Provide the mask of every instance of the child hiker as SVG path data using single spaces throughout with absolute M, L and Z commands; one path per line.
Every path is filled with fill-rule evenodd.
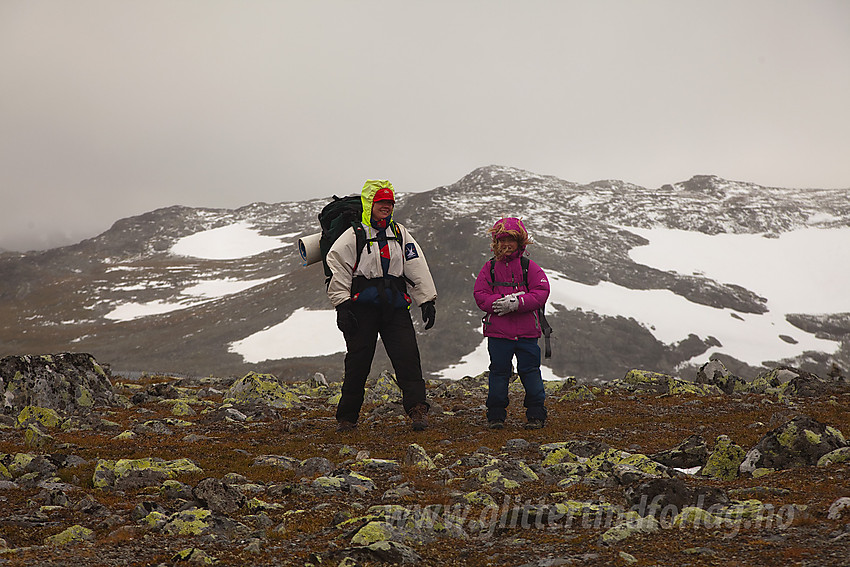
M 547 414 L 544 402 L 546 397 L 540 367 L 542 354 L 537 340 L 542 335 L 542 326 L 538 310 L 544 306 L 550 291 L 548 279 L 542 269 L 534 262 L 524 256 L 527 246 L 531 243 L 523 223 L 518 218 L 504 218 L 497 221 L 490 231 L 494 258 L 485 263 L 477 277 L 473 294 L 478 307 L 486 313 L 483 319 L 483 334 L 487 337 L 490 360 L 489 373 L 489 391 L 486 404 L 488 425 L 491 429 L 502 429 L 507 416 L 509 382 L 513 368 L 513 357 L 517 360 L 517 372 L 525 389 L 526 429 L 538 429 L 544 426 Z

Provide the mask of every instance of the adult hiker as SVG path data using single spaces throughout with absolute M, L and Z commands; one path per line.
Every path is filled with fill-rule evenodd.
M 347 230 L 334 243 L 325 257 L 331 274 L 327 293 L 337 312 L 337 325 L 343 333 L 346 342 L 345 371 L 341 397 L 336 411 L 337 431 L 351 431 L 356 427 L 379 334 L 395 371 L 397 381 L 402 391 L 404 410 L 411 419 L 413 430 L 423 430 L 428 426 L 427 415 L 430 406 L 427 402 L 418 346 L 409 309 L 412 302 L 420 307 L 426 330 L 434 326 L 436 289 L 425 258 L 419 245 L 404 227 L 392 219 L 395 197 L 393 185 L 387 180 L 366 180 L 362 190 L 362 227 L 366 233 L 365 245 L 358 262 L 357 235 L 354 227 Z
M 513 368 L 513 358 L 517 360 L 517 371 L 525 391 L 524 405 L 526 409 L 526 429 L 538 429 L 543 427 L 548 414 L 544 404 L 546 396 L 540 368 L 542 354 L 537 340 L 542 334 L 544 322 L 541 309 L 545 304 L 550 292 L 549 282 L 543 270 L 534 262 L 524 256 L 530 242 L 527 231 L 519 218 L 502 218 L 496 222 L 490 231 L 493 258 L 485 263 L 476 279 L 473 294 L 478 307 L 486 313 L 483 319 L 483 334 L 487 339 L 490 358 L 487 405 L 488 426 L 492 429 L 503 429 L 507 415 L 509 383 Z

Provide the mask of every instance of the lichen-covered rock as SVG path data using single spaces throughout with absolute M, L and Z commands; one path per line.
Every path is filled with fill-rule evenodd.
M 59 546 L 92 541 L 95 539 L 94 531 L 83 526 L 77 525 L 73 525 L 59 533 L 45 539 L 45 545 Z
M 98 364 L 92 355 L 84 353 L 61 353 L 38 356 L 33 355 L 7 356 L 0 359 L 0 400 L 6 413 L 18 413 L 28 406 L 50 409 L 65 415 L 90 413 L 93 408 L 118 405 L 108 369 Z
M 376 542 L 366 546 L 345 550 L 349 557 L 355 557 L 362 558 L 363 561 L 371 561 L 375 560 L 383 563 L 400 564 L 420 564 L 422 559 L 413 549 L 402 543 L 384 540 Z
M 558 400 L 559 402 L 570 401 L 582 401 L 595 400 L 596 396 L 588 386 L 582 384 L 575 389 L 567 390 Z
M 403 536 L 389 523 L 382 521 L 370 521 L 357 531 L 351 540 L 351 545 L 365 546 L 377 542 L 398 539 L 403 539 Z
M 708 458 L 708 449 L 705 440 L 699 435 L 692 435 L 675 447 L 652 455 L 651 459 L 669 467 L 687 469 L 705 465 Z
M 193 563 L 203 565 L 213 565 L 218 561 L 213 557 L 209 556 L 205 551 L 195 547 L 182 550 L 177 553 L 171 558 L 174 563 L 181 562 Z
M 711 360 L 700 367 L 697 374 L 696 381 L 697 384 L 708 384 L 718 387 L 723 393 L 728 394 L 738 393 L 746 391 L 747 385 L 745 380 L 730 373 L 722 362 L 718 360 Z
M 291 409 L 300 403 L 300 398 L 295 394 L 287 390 L 276 377 L 270 374 L 259 374 L 251 371 L 232 385 L 224 396 L 224 403 L 261 403 L 277 409 Z
M 58 427 L 61 423 L 62 419 L 58 413 L 54 409 L 32 406 L 26 406 L 18 415 L 16 423 L 16 428 L 21 429 L 25 429 L 31 425 L 38 425 L 48 429 Z
M 311 482 L 312 488 L 319 492 L 334 492 L 339 491 L 363 493 L 373 491 L 376 487 L 374 481 L 370 478 L 366 476 L 352 471 L 344 470 L 336 471 L 332 476 L 322 476 L 318 477 Z
M 476 485 L 482 485 L 489 488 L 498 488 L 504 490 L 510 490 L 518 488 L 522 483 L 540 480 L 538 475 L 523 461 L 512 459 L 492 459 L 489 463 L 483 466 L 470 469 L 467 473 L 467 477 L 473 479 L 473 489 Z
M 648 516 L 630 519 L 614 526 L 604 532 L 600 538 L 601 543 L 608 545 L 612 545 L 620 542 L 636 534 L 644 534 L 655 533 L 661 529 L 660 522 L 653 516 Z
M 845 438 L 839 430 L 808 417 L 802 416 L 793 419 L 765 435 L 746 455 L 740 466 L 741 472 L 751 473 L 757 469 L 779 470 L 799 466 L 816 465 L 822 456 L 848 445 Z
M 418 444 L 414 443 L 409 445 L 404 458 L 404 464 L 426 470 L 433 470 L 437 468 L 432 459 L 428 455 L 424 448 Z
M 719 480 L 733 480 L 738 477 L 739 468 L 745 457 L 745 453 L 743 449 L 732 441 L 727 435 L 720 435 L 716 440 L 714 449 L 699 474 L 703 476 Z
M 643 370 L 632 369 L 628 372 L 624 378 L 612 381 L 611 386 L 631 391 L 671 395 L 691 394 L 696 395 L 717 395 L 723 393 L 718 387 L 712 384 L 699 384 L 664 374 Z
M 821 467 L 830 466 L 834 464 L 850 462 L 850 446 L 845 446 L 830 452 L 822 456 L 817 462 L 817 466 Z
M 369 378 L 367 381 L 364 402 L 369 403 L 382 404 L 401 399 L 401 392 L 394 374 L 384 370 L 376 379 Z
M 714 506 L 727 504 L 731 501 L 724 490 L 714 487 L 690 487 L 680 478 L 654 479 L 631 486 L 626 489 L 625 494 L 628 506 L 642 516 L 650 516 L 665 515 L 669 511 L 674 511 L 673 516 L 688 507 L 708 508 Z
M 189 459 L 185 458 L 168 461 L 157 458 L 144 458 L 142 459 L 122 459 L 115 461 L 100 459 L 96 466 L 92 480 L 94 488 L 114 488 L 123 490 L 147 486 L 155 486 L 167 479 L 172 479 L 180 474 L 193 473 L 203 473 L 202 469 Z
M 233 514 L 246 504 L 246 497 L 240 490 L 216 478 L 207 478 L 200 481 L 192 491 L 193 496 L 197 500 L 206 508 L 217 514 Z
M 162 527 L 162 531 L 170 535 L 191 536 L 199 536 L 211 532 L 215 527 L 215 523 L 212 512 L 206 509 L 193 508 L 178 512 L 169 517 L 165 524 Z
M 24 436 L 25 444 L 27 447 L 38 448 L 46 447 L 54 443 L 54 438 L 48 434 L 41 431 L 37 425 L 29 425 L 26 429 Z

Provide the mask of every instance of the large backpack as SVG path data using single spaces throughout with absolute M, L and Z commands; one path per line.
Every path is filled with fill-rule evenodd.
M 373 239 L 367 239 L 365 230 L 362 225 L 362 217 L 363 211 L 361 197 L 357 195 L 347 196 L 341 198 L 334 195 L 333 200 L 326 205 L 318 215 L 318 219 L 321 226 L 320 249 L 324 271 L 326 278 L 325 282 L 327 287 L 333 274 L 326 261 L 326 257 L 333 244 L 349 228 L 354 228 L 356 239 L 356 249 L 357 253 L 354 270 L 359 263 L 363 249 L 368 244 L 377 240 Z M 394 236 L 389 236 L 388 240 L 401 240 L 394 222 L 389 225 Z
M 538 318 L 544 338 L 545 347 L 544 358 L 551 358 L 551 338 L 552 329 L 547 320 L 544 313 L 545 306 L 538 309 Z M 491 285 L 494 289 L 501 286 L 514 286 L 514 282 L 499 282 L 495 281 L 495 266 L 496 258 L 494 257 L 489 260 L 489 265 L 491 281 Z M 525 256 L 521 256 L 520 261 L 522 269 L 523 283 L 528 290 L 528 279 L 529 259 Z

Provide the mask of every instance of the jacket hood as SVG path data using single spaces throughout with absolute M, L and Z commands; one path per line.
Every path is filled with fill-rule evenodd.
M 491 247 L 493 251 L 499 259 L 511 259 L 523 255 L 527 246 L 530 242 L 526 228 L 519 218 L 507 217 L 498 220 L 490 230 L 492 241 Z M 517 241 L 518 245 L 517 251 L 505 258 L 500 251 L 499 239 L 508 235 Z
M 367 180 L 364 184 L 361 194 L 361 198 L 363 211 L 362 216 L 362 222 L 367 226 L 371 224 L 371 213 L 374 197 L 378 190 L 382 188 L 387 188 L 391 190 L 395 193 L 393 186 L 388 180 Z M 387 220 L 392 221 L 392 215 Z

